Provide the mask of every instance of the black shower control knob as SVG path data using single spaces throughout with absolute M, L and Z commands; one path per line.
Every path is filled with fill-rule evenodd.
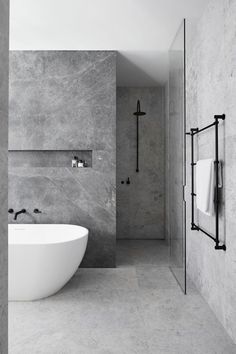
M 121 184 L 124 184 L 124 181 L 122 179 Z
M 34 211 L 35 215 L 36 214 L 42 213 L 39 209 L 35 208 Z
M 13 212 L 14 214 L 14 211 L 11 207 L 9 210 L 8 208 L 8 213 L 12 214 Z

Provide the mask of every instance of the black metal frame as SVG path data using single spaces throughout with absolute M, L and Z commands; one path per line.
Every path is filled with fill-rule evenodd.
M 191 128 L 189 133 L 185 133 L 191 136 L 191 176 L 192 174 L 191 186 L 191 230 L 201 231 L 215 242 L 215 250 L 226 250 L 226 244 L 220 245 L 219 236 L 219 174 L 218 176 L 219 170 L 219 153 L 218 134 L 218 130 L 219 120 L 225 120 L 225 114 L 221 115 L 214 115 L 215 121 L 211 124 L 201 129 L 195 128 Z M 196 193 L 194 191 L 194 167 L 196 166 L 196 162 L 194 162 L 194 135 L 198 134 L 203 131 L 212 127 L 215 126 L 215 162 L 214 160 L 215 168 L 216 179 L 215 196 L 215 237 L 210 234 L 199 226 L 195 224 L 194 217 L 194 198 L 196 197 Z

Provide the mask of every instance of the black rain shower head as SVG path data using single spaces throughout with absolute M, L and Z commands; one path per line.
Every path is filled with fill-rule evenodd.
M 135 115 L 137 117 L 146 115 L 146 113 L 141 111 L 140 108 L 140 100 L 138 100 L 137 103 L 137 111 L 132 114 Z

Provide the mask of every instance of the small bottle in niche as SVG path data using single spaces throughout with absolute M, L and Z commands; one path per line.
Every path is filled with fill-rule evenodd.
M 74 158 L 72 160 L 72 167 L 75 168 L 76 168 L 78 163 L 78 159 L 75 155 Z
M 78 168 L 80 168 L 84 167 L 84 161 L 83 160 L 79 160 L 78 163 Z

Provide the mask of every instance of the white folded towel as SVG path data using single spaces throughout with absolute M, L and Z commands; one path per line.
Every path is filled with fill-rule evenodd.
M 214 215 L 214 194 L 215 182 L 214 163 L 214 159 L 205 159 L 197 161 L 196 170 L 196 205 L 199 210 L 207 215 Z

